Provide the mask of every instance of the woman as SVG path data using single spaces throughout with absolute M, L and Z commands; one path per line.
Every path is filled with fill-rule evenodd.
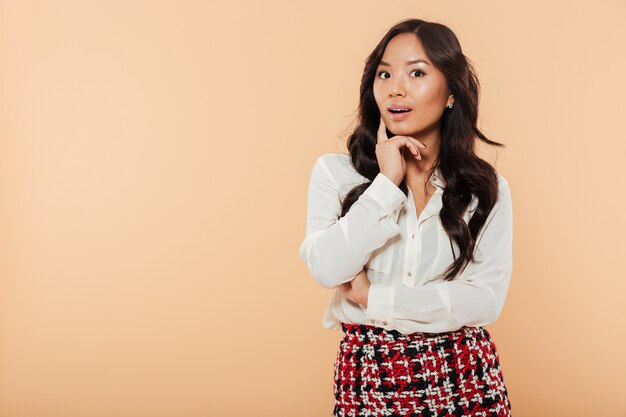
M 501 312 L 509 284 L 512 267 L 512 202 L 507 180 L 474 152 L 476 138 L 494 146 L 504 146 L 488 139 L 477 127 L 479 83 L 453 32 L 445 25 L 409 18 L 392 27 L 368 57 L 360 86 L 359 123 L 348 141 L 349 154 L 330 153 L 322 156 L 314 164 L 309 185 L 306 236 L 298 251 L 313 277 L 324 287 L 335 289 L 323 319 L 324 327 L 344 330 L 334 369 L 335 416 L 510 416 L 510 405 L 496 347 L 484 326 L 495 321 Z

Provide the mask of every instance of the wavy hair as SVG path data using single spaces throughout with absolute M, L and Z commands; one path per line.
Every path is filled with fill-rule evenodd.
M 434 163 L 431 174 L 438 168 L 445 183 L 439 215 L 441 223 L 449 237 L 454 259 L 443 275 L 443 279 L 450 281 L 471 262 L 475 261 L 474 254 L 477 237 L 497 200 L 498 194 L 498 178 L 496 170 L 488 163 L 477 156 L 475 151 L 476 137 L 487 144 L 501 147 L 505 146 L 487 138 L 477 127 L 479 92 L 479 82 L 472 65 L 462 51 L 460 43 L 451 29 L 442 24 L 416 19 L 406 19 L 392 26 L 366 60 L 360 86 L 360 98 L 358 107 L 357 124 L 347 141 L 351 163 L 358 173 L 370 180 L 351 189 L 342 200 L 342 211 L 340 216 L 344 216 L 352 205 L 369 186 L 380 171 L 375 152 L 380 113 L 374 97 L 373 86 L 376 70 L 390 40 L 398 34 L 413 32 L 421 41 L 429 59 L 442 72 L 455 99 L 453 108 L 446 108 L 440 120 L 441 135 L 438 158 Z M 471 202 L 473 195 L 478 199 L 477 207 L 467 224 L 463 217 Z M 408 196 L 408 187 L 404 181 L 398 187 Z M 452 240 L 461 252 L 456 256 Z

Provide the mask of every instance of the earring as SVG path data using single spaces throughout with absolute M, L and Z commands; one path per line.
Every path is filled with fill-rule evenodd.
M 447 105 L 448 108 L 452 108 L 453 107 L 453 103 L 451 103 Z

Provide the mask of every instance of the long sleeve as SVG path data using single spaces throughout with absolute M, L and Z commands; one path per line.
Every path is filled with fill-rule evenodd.
M 327 288 L 334 288 L 341 284 L 350 280 L 362 270 L 374 250 L 384 245 L 388 239 L 400 233 L 400 228 L 397 223 L 399 209 L 406 201 L 406 195 L 385 174 L 379 173 L 346 214 L 340 218 L 341 206 L 338 183 L 332 175 L 323 155 L 314 164 L 309 183 L 306 228 L 306 236 L 299 248 L 299 256 L 306 264 L 311 274 L 318 283 Z
M 495 322 L 501 312 L 508 289 L 512 270 L 512 203 L 508 183 L 503 179 L 499 197 L 478 236 L 476 257 L 480 262 L 472 262 L 452 281 L 432 281 L 422 285 L 406 287 L 398 287 L 380 284 L 371 285 L 368 295 L 368 304 L 366 315 L 368 323 L 389 329 L 394 329 L 405 334 L 416 332 L 429 332 L 436 333 L 456 330 L 464 326 L 479 326 Z

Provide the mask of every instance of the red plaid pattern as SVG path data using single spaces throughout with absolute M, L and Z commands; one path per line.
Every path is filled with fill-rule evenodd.
M 341 323 L 345 338 L 341 341 L 334 368 L 334 380 L 333 387 L 335 399 L 333 416 L 404 416 L 415 417 L 510 416 L 511 407 L 504 382 L 497 351 L 489 333 L 484 327 L 464 327 L 456 331 L 441 333 L 417 333 L 405 335 L 399 332 L 369 325 Z

